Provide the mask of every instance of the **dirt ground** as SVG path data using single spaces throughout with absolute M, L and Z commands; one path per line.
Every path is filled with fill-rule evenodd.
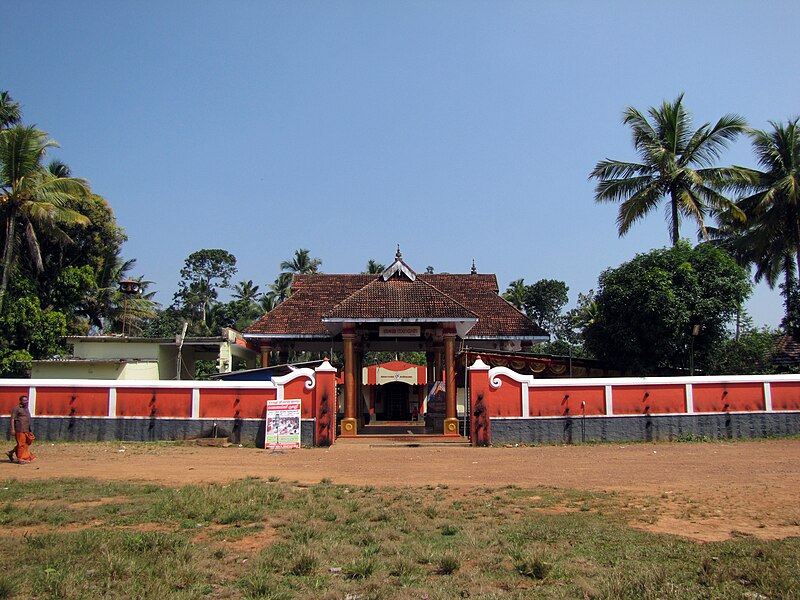
M 441 444 L 412 447 L 340 440 L 332 448 L 289 450 L 283 453 L 244 447 L 212 447 L 160 444 L 34 444 L 37 461 L 27 465 L 0 462 L 0 480 L 30 480 L 66 477 L 81 477 L 178 485 L 229 481 L 251 476 L 312 484 L 325 479 L 337 484 L 413 487 L 445 485 L 454 493 L 473 487 L 497 487 L 512 484 L 522 487 L 547 486 L 619 493 L 633 504 L 652 511 L 652 519 L 636 525 L 649 530 L 676 534 L 702 541 L 723 540 L 740 533 L 771 539 L 800 535 L 800 440 L 739 441 L 735 442 L 484 448 L 453 447 Z

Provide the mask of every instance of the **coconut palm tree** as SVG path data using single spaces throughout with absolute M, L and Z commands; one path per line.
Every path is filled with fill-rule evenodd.
M 770 122 L 772 131 L 752 130 L 748 132 L 760 169 L 751 171 L 751 176 L 736 187 L 746 195 L 737 202 L 737 207 L 747 215 L 747 222 L 742 226 L 726 214 L 716 235 L 740 263 L 755 268 L 754 281 L 765 280 L 772 289 L 782 277 L 783 294 L 786 298 L 786 321 L 795 323 L 800 315 L 790 314 L 796 312 L 797 294 L 797 275 L 800 269 L 800 118 L 793 118 L 785 124 Z
M 525 303 L 527 291 L 527 287 L 524 283 L 524 279 L 519 279 L 511 282 L 506 291 L 502 295 L 502 297 L 515 306 L 518 310 L 523 311 Z
M 0 131 L 21 122 L 21 111 L 19 103 L 15 102 L 7 91 L 2 91 L 0 94 Z
M 671 244 L 676 246 L 680 238 L 680 222 L 683 217 L 695 221 L 701 236 L 707 239 L 706 217 L 719 211 L 728 210 L 742 220 L 744 215 L 720 191 L 747 179 L 749 170 L 737 167 L 717 167 L 713 166 L 729 143 L 745 130 L 746 121 L 736 114 L 725 115 L 714 125 L 707 123 L 693 131 L 691 117 L 682 104 L 683 93 L 673 103 L 665 101 L 659 108 L 651 107 L 648 112 L 651 122 L 637 108 L 629 107 L 625 110 L 623 123 L 631 127 L 634 146 L 641 159 L 640 163 L 606 159 L 597 163 L 589 177 L 599 180 L 595 190 L 595 201 L 600 202 L 621 202 L 617 220 L 619 236 L 625 235 L 633 224 L 647 216 L 666 198 L 668 202 L 667 218 L 670 228 Z
M 273 308 L 282 302 L 287 297 L 291 294 L 291 286 L 293 278 L 293 274 L 288 272 L 284 272 L 279 274 L 275 281 L 269 287 L 271 290 L 264 295 L 270 299 L 264 299 L 265 306 L 271 306 Z
M 261 295 L 258 300 L 258 304 L 263 313 L 269 313 L 280 303 L 279 298 L 273 291 L 271 291 Z
M 239 300 L 245 300 L 249 302 L 255 302 L 257 301 L 259 286 L 254 284 L 253 280 L 246 280 L 234 285 L 232 296 Z
M 44 227 L 53 233 L 62 233 L 58 224 L 87 224 L 89 219 L 66 206 L 69 202 L 87 197 L 90 192 L 87 183 L 82 179 L 57 177 L 44 168 L 42 163 L 48 148 L 58 145 L 53 141 L 47 139 L 47 134 L 32 127 L 17 125 L 0 132 L 0 199 L 5 227 L 3 231 L 0 289 L 0 308 L 3 301 L 20 243 L 24 240 L 35 268 L 40 272 L 43 268 L 36 232 L 37 228 Z
M 368 261 L 366 270 L 363 274 L 381 274 L 386 269 L 385 265 L 378 262 L 373 259 L 369 259 Z
M 322 264 L 322 260 L 318 258 L 311 258 L 309 249 L 297 249 L 293 258 L 289 261 L 283 261 L 280 265 L 280 269 L 285 272 L 303 274 L 310 274 L 317 273 L 319 268 Z
M 750 237 L 758 239 L 760 252 L 755 256 L 758 262 L 771 259 L 762 249 L 771 246 L 774 254 L 774 242 L 782 242 L 786 252 L 794 257 L 796 265 L 800 270 L 800 128 L 796 117 L 785 125 L 771 121 L 773 129 L 770 133 L 753 129 L 749 134 L 761 170 L 755 171 L 756 177 L 752 183 L 746 182 L 744 188 L 753 192 L 738 202 L 738 207 L 748 215 Z

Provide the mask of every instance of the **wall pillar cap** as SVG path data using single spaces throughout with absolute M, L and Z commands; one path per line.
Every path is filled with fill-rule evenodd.
M 330 364 L 328 358 L 325 358 L 322 364 L 315 368 L 315 372 L 332 372 L 336 373 L 337 369 Z
M 473 365 L 469 367 L 469 370 L 486 370 L 486 371 L 490 370 L 490 366 L 483 362 L 479 354 L 473 364 Z

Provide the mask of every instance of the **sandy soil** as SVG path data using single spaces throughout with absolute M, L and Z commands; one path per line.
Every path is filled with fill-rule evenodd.
M 176 485 L 230 481 L 250 476 L 314 484 L 325 478 L 339 484 L 405 486 L 448 485 L 453 492 L 472 487 L 515 485 L 522 487 L 545 486 L 616 492 L 645 507 L 652 507 L 652 520 L 636 524 L 649 530 L 676 534 L 703 541 L 724 540 L 738 532 L 769 539 L 800 535 L 800 440 L 705 443 L 525 447 L 521 448 L 473 448 L 438 445 L 410 447 L 341 440 L 329 449 L 302 449 L 277 453 L 253 448 L 185 446 L 161 444 L 40 444 L 33 447 L 38 459 L 29 466 L 0 462 L 0 479 L 36 480 L 63 477 L 84 477 Z

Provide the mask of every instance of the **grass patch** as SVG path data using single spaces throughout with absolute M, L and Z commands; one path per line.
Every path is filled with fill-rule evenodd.
M 72 480 L 29 482 L 5 481 L 0 488 L 0 545 L 16 550 L 0 554 L 0 598 L 234 598 L 454 598 L 794 598 L 800 597 L 800 538 L 764 542 L 751 536 L 736 536 L 728 542 L 701 544 L 672 536 L 650 534 L 630 527 L 627 522 L 657 514 L 657 505 L 639 505 L 622 496 L 542 487 L 452 490 L 442 486 L 393 488 L 344 486 L 325 481 L 307 486 L 252 478 L 225 485 L 195 485 L 178 488 Z

